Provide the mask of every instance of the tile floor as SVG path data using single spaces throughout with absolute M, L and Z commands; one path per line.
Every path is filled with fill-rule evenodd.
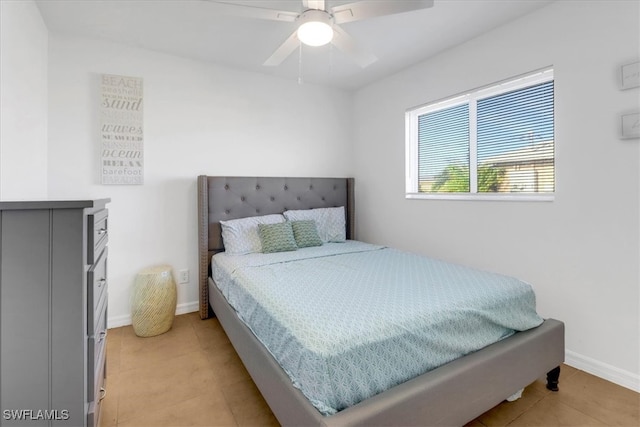
M 101 427 L 132 426 L 277 426 L 278 423 L 252 381 L 216 319 L 201 320 L 196 312 L 175 317 L 173 328 L 165 334 L 149 338 L 138 338 L 130 326 L 109 330 L 107 353 L 107 393 L 102 406 Z M 467 426 L 632 426 L 640 426 L 640 394 L 634 392 L 568 366 L 563 366 L 559 393 L 553 393 L 545 389 L 542 379 L 526 388 L 522 398 L 512 403 L 504 402 L 471 422 Z

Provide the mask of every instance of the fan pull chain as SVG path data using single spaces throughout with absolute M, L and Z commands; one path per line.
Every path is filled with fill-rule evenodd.
M 303 72 L 302 53 L 302 44 L 300 41 L 299 46 L 299 57 L 298 66 L 299 70 L 298 80 L 298 84 L 301 85 L 304 83 L 303 78 Z
M 333 76 L 333 67 L 334 51 L 334 47 L 333 43 L 330 43 L 329 46 L 329 75 L 332 76 Z

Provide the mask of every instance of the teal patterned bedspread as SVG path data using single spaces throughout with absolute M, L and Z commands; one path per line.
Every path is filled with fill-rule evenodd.
M 232 256 L 221 253 L 213 257 L 213 279 L 239 316 L 278 361 L 294 383 L 322 414 L 330 415 L 439 366 L 521 331 L 538 326 L 543 321 L 535 311 L 535 295 L 530 285 L 515 278 L 474 269 L 389 248 L 352 241 L 279 253 Z

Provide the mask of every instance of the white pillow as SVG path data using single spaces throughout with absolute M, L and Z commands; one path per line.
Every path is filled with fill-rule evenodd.
M 262 247 L 258 232 L 258 224 L 271 224 L 285 222 L 283 215 L 279 214 L 273 214 L 271 215 L 257 216 L 224 221 L 220 221 L 223 241 L 226 253 L 233 255 L 238 255 L 258 252 L 262 252 Z
M 346 239 L 346 226 L 344 206 L 333 208 L 321 208 L 305 210 L 290 210 L 284 212 L 284 216 L 288 221 L 311 220 L 315 220 L 319 236 L 323 242 L 344 242 Z

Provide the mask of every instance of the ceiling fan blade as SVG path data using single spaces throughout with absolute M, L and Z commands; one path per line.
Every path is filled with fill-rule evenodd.
M 215 11 L 219 13 L 246 18 L 262 19 L 267 20 L 294 22 L 298 17 L 300 13 L 289 11 L 284 11 L 232 3 L 223 1 L 209 0 L 205 0 L 213 6 Z
M 325 7 L 325 0 L 303 0 L 303 6 L 305 10 L 312 9 L 322 10 L 326 10 Z
M 330 10 L 334 18 L 334 22 L 338 24 L 387 15 L 395 14 L 433 7 L 434 0 L 397 0 L 395 1 L 387 1 L 383 2 L 377 1 L 362 1 L 336 6 Z
M 337 25 L 333 25 L 334 32 L 334 36 L 332 43 L 339 49 L 351 57 L 360 67 L 365 68 L 377 60 L 377 57 L 368 51 L 359 46 L 357 42 L 353 38 Z
M 263 64 L 265 66 L 276 66 L 280 64 L 295 50 L 300 46 L 300 42 L 297 36 L 297 29 L 285 41 Z

